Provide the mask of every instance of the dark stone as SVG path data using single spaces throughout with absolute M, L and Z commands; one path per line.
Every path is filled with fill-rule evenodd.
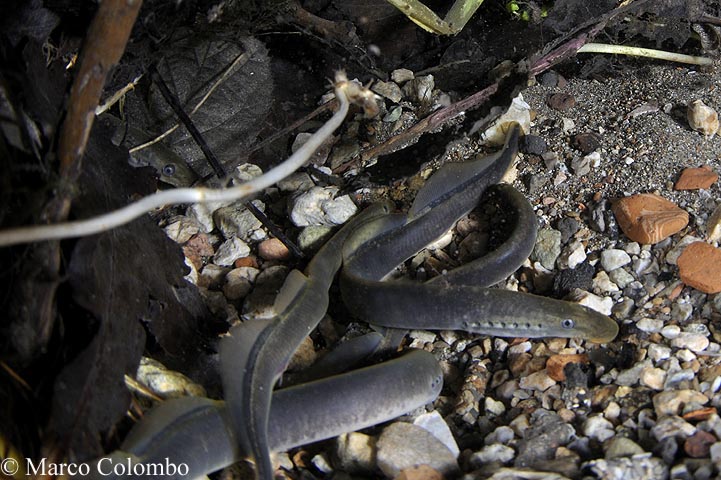
M 563 244 L 566 244 L 580 228 L 580 224 L 575 218 L 569 217 L 564 217 L 559 220 L 556 225 L 556 229 L 561 232 L 561 239 Z
M 530 134 L 522 137 L 519 142 L 519 149 L 523 154 L 541 155 L 547 151 L 548 147 L 547 143 L 542 137 L 535 135 L 530 135 Z
M 564 368 L 564 373 L 566 377 L 565 383 L 567 388 L 584 387 L 588 387 L 589 383 L 589 377 L 587 367 L 579 363 L 567 363 Z
M 562 88 L 567 85 L 567 81 L 563 76 L 558 73 L 554 71 L 548 71 L 541 75 L 539 79 L 539 83 L 544 86 L 549 87 L 557 87 Z
M 575 99 L 572 95 L 564 93 L 557 93 L 550 96 L 547 101 L 548 106 L 553 109 L 560 111 L 564 111 L 574 107 L 576 102 Z
M 668 465 L 673 465 L 675 462 L 675 458 L 678 451 L 678 443 L 674 437 L 668 437 L 659 441 L 653 449 L 654 455 L 660 457 Z
M 548 179 L 542 175 L 535 174 L 529 176 L 528 181 L 528 185 L 529 193 L 532 194 L 536 193 L 547 181 Z
M 592 205 L 591 206 L 590 211 L 589 226 L 594 230 L 601 233 L 605 233 L 613 239 L 618 238 L 619 232 L 618 225 L 609 204 L 608 200 L 604 198 Z
M 573 147 L 579 150 L 584 154 L 588 154 L 600 148 L 600 136 L 593 132 L 585 132 L 575 135 L 572 142 Z
M 588 263 L 584 262 L 573 269 L 565 269 L 560 271 L 554 278 L 552 295 L 557 298 L 562 298 L 575 288 L 579 288 L 585 290 L 591 290 L 593 277 L 595 273 L 595 268 Z

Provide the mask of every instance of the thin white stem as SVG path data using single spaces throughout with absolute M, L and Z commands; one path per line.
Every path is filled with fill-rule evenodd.
M 262 175 L 242 184 L 227 189 L 187 188 L 168 190 L 156 193 L 112 212 L 88 219 L 57 224 L 32 226 L 9 229 L 0 231 L 0 247 L 23 243 L 86 236 L 102 232 L 125 224 L 155 209 L 166 205 L 233 201 L 242 199 L 271 186 L 290 175 L 303 165 L 317 149 L 342 123 L 348 111 L 349 101 L 346 92 L 347 82 L 341 81 L 336 83 L 335 94 L 339 101 L 339 108 L 329 120 L 309 138 L 307 142 L 285 161 Z
M 587 43 L 580 48 L 576 53 L 599 53 L 618 54 L 651 58 L 688 64 L 703 65 L 710 65 L 713 63 L 712 59 L 705 57 L 692 56 L 660 50 L 620 45 L 603 44 L 595 43 Z

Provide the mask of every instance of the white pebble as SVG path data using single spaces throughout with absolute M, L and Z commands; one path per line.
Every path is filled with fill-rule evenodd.
M 623 267 L 631 262 L 631 258 L 624 250 L 618 249 L 609 249 L 601 252 L 601 265 L 606 272 L 610 272 L 620 267 Z
M 232 237 L 219 246 L 213 258 L 214 264 L 222 266 L 231 266 L 237 259 L 248 256 L 250 252 L 249 246 L 242 240 L 236 237 Z

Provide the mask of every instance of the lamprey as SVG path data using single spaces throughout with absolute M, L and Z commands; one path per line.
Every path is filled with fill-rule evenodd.
M 192 464 L 188 476 L 204 475 L 247 456 L 255 461 L 259 479 L 270 480 L 273 473 L 269 453 L 381 422 L 436 398 L 442 382 L 438 366 L 426 352 L 412 352 L 385 363 L 274 391 L 273 387 L 296 349 L 326 313 L 333 276 L 342 264 L 341 293 L 350 311 L 372 324 L 395 329 L 454 329 L 499 336 L 552 337 L 577 337 L 599 343 L 613 340 L 619 329 L 612 319 L 579 305 L 538 296 L 489 287 L 513 273 L 529 255 L 536 239 L 536 217 L 525 197 L 510 186 L 497 184 L 516 156 L 520 127 L 511 123 L 503 149 L 494 155 L 442 166 L 421 189 L 407 214 L 392 213 L 389 203 L 370 206 L 340 230 L 321 249 L 303 272 L 291 271 L 274 303 L 275 316 L 270 320 L 249 320 L 234 327 L 221 343 L 220 362 L 226 403 L 187 399 L 166 402 L 137 424 L 121 448 L 112 457 L 144 463 L 170 458 L 174 462 Z M 442 235 L 475 206 L 489 187 L 494 187 L 511 223 L 509 239 L 492 253 L 423 283 L 384 280 L 398 265 Z M 373 348 L 381 342 L 377 333 L 371 338 L 351 344 Z
M 279 451 L 337 436 L 344 432 L 362 429 L 397 417 L 420 406 L 433 401 L 439 394 L 442 386 L 442 373 L 434 355 L 420 350 L 412 350 L 390 361 L 273 392 L 268 429 L 268 441 L 271 449 Z M 114 478 L 159 478 L 185 480 L 201 477 L 249 457 L 251 453 L 241 446 L 232 428 L 227 402 L 201 398 L 188 397 L 168 400 L 149 412 L 131 430 L 118 451 L 97 461 L 91 470 L 93 478 L 110 480 Z M 165 476 L 151 474 L 146 466 L 164 464 L 167 459 L 176 466 L 187 466 L 188 470 Z M 132 471 L 137 474 L 119 474 L 112 469 L 117 463 L 128 464 L 138 465 Z M 391 398 L 395 401 L 378 403 L 378 398 Z
M 618 332 L 618 325 L 610 318 L 580 305 L 523 293 L 484 288 L 505 278 L 519 267 L 530 253 L 535 243 L 537 224 L 533 209 L 523 195 L 508 185 L 498 187 L 500 195 L 513 216 L 513 228 L 508 240 L 494 252 L 424 283 L 382 280 L 401 263 L 446 231 L 462 216 L 471 210 L 487 187 L 498 182 L 514 158 L 520 128 L 516 124 L 510 128 L 504 148 L 491 162 L 488 157 L 458 164 L 449 164 L 440 169 L 419 192 L 405 220 L 394 219 L 395 227 L 388 229 L 389 222 L 383 219 L 365 224 L 354 234 L 369 240 L 352 252 L 347 252 L 341 282 L 344 302 L 352 312 L 371 323 L 398 328 L 453 329 L 498 336 L 554 337 L 577 337 L 597 342 L 611 341 Z M 349 243 L 358 242 L 351 236 Z

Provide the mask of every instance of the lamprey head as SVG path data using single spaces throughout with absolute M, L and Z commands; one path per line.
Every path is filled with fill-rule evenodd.
M 607 316 L 584 306 L 567 302 L 564 314 L 555 320 L 557 324 L 555 329 L 562 333 L 558 337 L 579 337 L 595 343 L 606 343 L 612 341 L 618 333 L 619 329 L 618 325 L 614 320 Z

